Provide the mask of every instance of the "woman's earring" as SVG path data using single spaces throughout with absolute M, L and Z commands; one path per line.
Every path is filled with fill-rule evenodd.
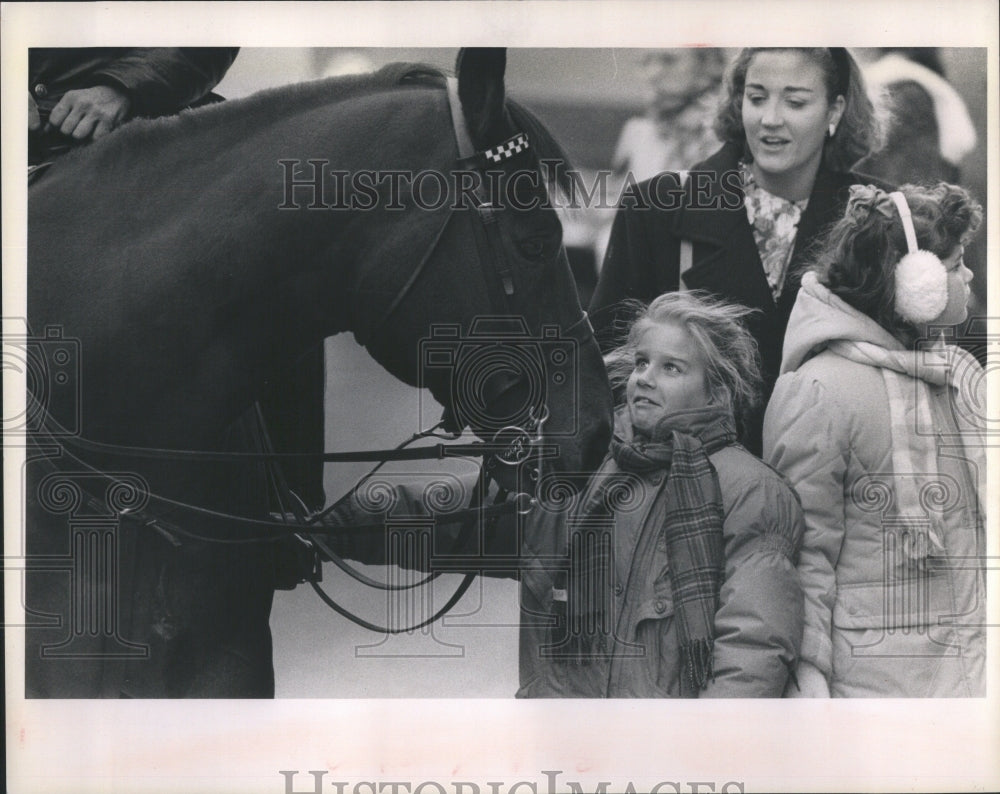
M 828 137 L 832 138 L 835 134 L 836 130 L 836 124 L 833 122 L 831 122 L 828 129 Z

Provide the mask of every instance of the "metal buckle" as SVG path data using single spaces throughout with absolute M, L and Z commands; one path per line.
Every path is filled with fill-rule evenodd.
M 524 428 L 517 426 L 506 426 L 494 434 L 492 443 L 498 445 L 506 443 L 506 448 L 494 454 L 492 458 L 502 465 L 514 467 L 518 466 L 526 461 L 531 453 L 534 440 Z

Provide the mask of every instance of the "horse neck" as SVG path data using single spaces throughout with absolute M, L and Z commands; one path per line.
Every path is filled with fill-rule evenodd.
M 303 108 L 276 118 L 267 103 L 216 108 L 156 122 L 136 122 L 68 162 L 35 190 L 29 240 L 29 317 L 36 328 L 57 323 L 85 342 L 90 382 L 115 383 L 108 431 L 127 427 L 126 415 L 134 403 L 138 411 L 180 417 L 173 431 L 197 433 L 210 416 L 231 416 L 240 400 L 285 360 L 319 343 L 326 336 L 354 328 L 391 279 L 378 271 L 389 260 L 401 270 L 414 265 L 408 258 L 433 235 L 426 213 L 329 209 L 333 202 L 304 200 L 300 187 L 289 202 L 286 160 L 310 169 L 314 159 L 325 174 L 379 168 L 417 171 L 444 162 L 450 143 L 441 92 L 410 90 L 355 97 L 334 104 Z M 90 413 L 100 416 L 103 406 L 94 403 Z
M 360 183 L 365 173 L 416 173 L 431 168 L 446 170 L 451 156 L 443 93 L 429 89 L 402 88 L 364 95 L 302 111 L 289 120 L 271 126 L 228 159 L 235 170 L 252 158 L 258 162 L 253 174 L 254 213 L 243 217 L 257 253 L 266 264 L 262 275 L 265 283 L 284 282 L 285 305 L 295 325 L 320 336 L 356 330 L 379 307 L 371 305 L 377 293 L 404 282 L 421 249 L 430 245 L 441 216 L 409 207 L 405 210 L 385 209 L 394 202 L 391 180 L 378 181 L 374 188 Z M 259 222 L 271 227 L 265 234 Z

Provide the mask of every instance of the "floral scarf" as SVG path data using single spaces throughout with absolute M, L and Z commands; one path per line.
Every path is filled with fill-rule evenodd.
M 773 298 L 776 302 L 781 296 L 788 266 L 792 256 L 798 226 L 802 213 L 808 205 L 808 199 L 797 202 L 793 202 L 772 194 L 757 184 L 748 164 L 741 162 L 747 217 L 753 231 L 755 241 Z

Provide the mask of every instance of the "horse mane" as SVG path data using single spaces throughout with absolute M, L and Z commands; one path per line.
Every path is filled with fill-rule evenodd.
M 232 122 L 245 124 L 248 118 L 286 119 L 321 107 L 380 92 L 406 88 L 423 89 L 444 87 L 446 76 L 442 71 L 428 64 L 397 62 L 386 65 L 375 72 L 332 77 L 264 89 L 251 95 L 181 112 L 177 115 L 155 119 L 135 119 L 101 141 L 74 150 L 61 159 L 67 164 L 82 157 L 93 157 L 92 167 L 100 170 L 112 168 L 134 159 L 146 159 L 163 144 L 181 137 L 204 135 L 211 137 L 218 127 Z M 543 179 L 553 177 L 552 172 L 541 169 L 541 160 L 558 162 L 559 166 L 555 171 L 555 185 L 548 185 L 567 194 L 570 189 L 570 161 L 565 151 L 535 115 L 521 104 L 508 98 L 505 105 L 515 130 L 526 132 L 532 144 L 537 170 Z
M 427 87 L 444 85 L 445 75 L 434 67 L 424 64 L 399 62 L 389 64 L 374 72 L 324 78 L 265 89 L 249 96 L 219 103 L 198 109 L 199 113 L 207 111 L 217 113 L 218 120 L 224 120 L 227 114 L 240 114 L 264 110 L 269 114 L 283 115 L 282 111 L 309 109 L 324 105 L 335 104 L 363 94 L 371 94 L 404 86 Z
M 103 140 L 71 151 L 61 159 L 67 162 L 83 156 L 99 156 L 103 160 L 95 165 L 110 165 L 125 158 L 147 154 L 160 144 L 174 138 L 179 134 L 192 135 L 234 121 L 240 122 L 253 117 L 280 119 L 311 111 L 318 107 L 335 104 L 360 96 L 406 87 L 423 88 L 444 86 L 445 76 L 440 70 L 426 64 L 398 62 L 389 64 L 375 72 L 324 78 L 265 89 L 248 96 L 182 111 L 176 115 L 153 119 L 136 118 Z

